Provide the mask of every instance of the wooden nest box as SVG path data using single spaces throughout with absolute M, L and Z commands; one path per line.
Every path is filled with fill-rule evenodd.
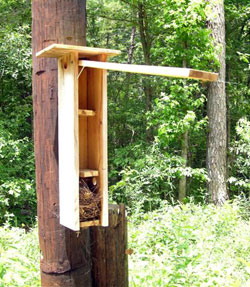
M 107 69 L 134 73 L 196 79 L 204 81 L 217 81 L 218 74 L 184 68 L 161 67 L 112 63 L 105 62 L 108 57 L 118 55 L 121 51 L 59 44 L 58 44 L 53 44 L 37 53 L 37 57 L 58 58 L 58 138 L 59 160 L 59 189 L 60 223 L 65 226 L 75 231 L 90 226 L 108 226 L 108 191 L 107 158 Z
M 37 57 L 47 57 L 58 58 L 58 139 L 59 161 L 59 193 L 60 215 L 60 223 L 65 226 L 73 230 L 78 230 L 82 227 L 97 225 L 98 226 L 108 226 L 108 192 L 107 169 L 107 74 L 106 70 L 79 67 L 79 60 L 84 59 L 99 61 L 106 61 L 107 57 L 119 54 L 121 52 L 112 50 L 54 44 L 37 53 Z M 96 199 L 96 207 L 99 211 L 92 210 L 95 206 L 91 206 L 85 213 L 94 213 L 91 219 L 80 222 L 80 210 L 82 210 L 82 217 L 84 217 L 84 211 L 81 207 L 80 199 L 85 193 L 87 197 L 85 201 L 91 201 L 91 198 Z M 80 189 L 82 193 L 80 196 Z

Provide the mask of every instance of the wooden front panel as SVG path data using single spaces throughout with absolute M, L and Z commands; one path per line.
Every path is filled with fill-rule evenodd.
M 77 54 L 69 54 L 63 57 L 58 60 L 58 134 L 59 156 L 59 191 L 60 213 L 60 223 L 65 226 L 73 230 L 79 230 L 79 151 L 78 128 L 78 82 L 77 78 L 78 72 L 78 55 Z

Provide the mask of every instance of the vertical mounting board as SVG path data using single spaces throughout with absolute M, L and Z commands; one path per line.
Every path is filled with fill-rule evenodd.
M 78 120 L 78 82 L 77 78 L 78 72 L 78 52 L 70 53 L 63 56 L 58 59 L 58 133 L 59 167 L 59 191 L 60 213 L 60 223 L 65 226 L 75 231 L 79 230 L 79 152 Z

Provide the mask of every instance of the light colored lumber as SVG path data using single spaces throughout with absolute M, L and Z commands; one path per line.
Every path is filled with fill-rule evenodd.
M 70 45 L 58 44 L 53 44 L 36 53 L 36 56 L 40 58 L 43 57 L 52 57 L 58 58 L 70 53 L 75 53 L 76 51 L 79 55 L 79 58 L 92 56 L 101 55 L 105 55 L 109 57 L 119 55 L 121 51 L 117 50 L 106 49 L 100 48 L 96 48 L 81 46 Z
M 95 69 L 88 69 L 88 109 L 93 109 L 96 113 L 96 117 L 88 117 L 88 168 L 95 169 L 99 170 L 99 177 L 97 178 L 98 184 L 100 188 L 101 204 L 101 226 L 108 226 L 108 187 L 107 174 L 108 170 L 107 165 L 107 73 L 105 70 Z M 106 61 L 106 55 L 101 55 L 96 57 L 96 61 Z
M 118 71 L 124 72 L 137 73 L 149 75 L 155 75 L 169 77 L 184 78 L 189 79 L 193 79 L 205 81 L 217 81 L 218 77 L 218 74 L 214 73 L 197 70 L 186 68 L 167 67 L 159 66 L 140 65 L 124 64 L 105 62 L 93 61 L 83 60 L 79 60 L 79 66 L 88 67 L 99 69 Z
M 72 53 L 63 57 L 58 60 L 58 138 L 59 160 L 59 190 L 60 212 L 60 223 L 69 228 L 76 231 L 80 229 L 79 222 L 79 151 L 78 128 L 78 123 L 79 119 L 78 114 L 78 83 L 77 79 L 78 69 L 78 57 L 77 53 Z
M 99 174 L 98 170 L 85 169 L 81 169 L 79 175 L 80 173 L 80 177 L 91 177 L 98 176 Z
M 80 222 L 80 226 L 81 228 L 85 228 L 91 226 L 99 226 L 100 225 L 100 221 L 98 220 L 94 220 L 92 221 Z
M 103 144 L 102 151 L 103 165 L 102 163 L 103 173 L 102 177 L 103 176 L 102 180 L 103 182 L 102 199 L 101 220 L 101 225 L 103 226 L 107 226 L 109 225 L 109 221 L 108 200 L 108 128 L 107 130 L 108 126 L 107 120 L 108 116 L 107 111 L 107 72 L 106 70 L 102 70 L 102 96 L 103 100 L 102 107 L 102 139 Z
M 96 112 L 95 114 L 95 111 L 91 110 L 81 109 L 79 109 L 79 116 L 95 116 Z
M 88 168 L 87 156 L 88 152 L 87 139 L 87 122 L 88 118 L 85 116 L 79 116 L 79 161 L 80 169 L 84 169 Z M 78 80 L 79 82 L 79 109 L 83 109 L 81 110 L 87 109 L 87 69 L 84 69 L 80 76 Z

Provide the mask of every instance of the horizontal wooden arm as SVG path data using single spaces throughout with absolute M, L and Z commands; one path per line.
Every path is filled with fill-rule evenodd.
M 204 71 L 197 70 L 186 68 L 167 67 L 161 66 L 139 65 L 127 64 L 123 64 L 107 62 L 92 61 L 86 60 L 79 60 L 79 66 L 94 68 L 101 69 L 117 71 L 133 73 L 137 73 L 149 75 L 155 75 L 169 77 L 183 78 L 190 79 L 194 79 L 204 81 L 208 81 L 213 82 L 218 80 L 218 74 Z

